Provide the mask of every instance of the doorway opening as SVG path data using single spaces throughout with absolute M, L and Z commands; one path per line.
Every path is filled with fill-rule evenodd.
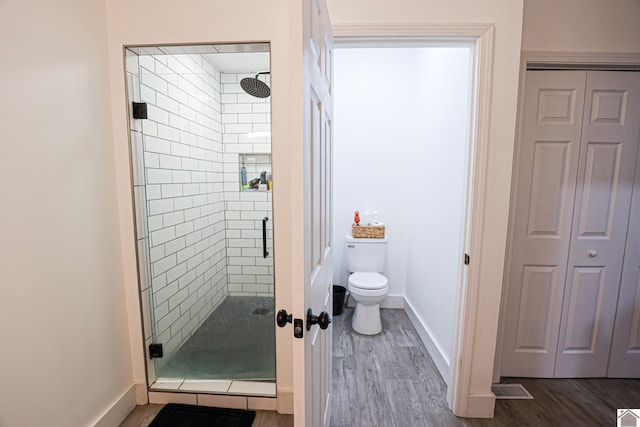
M 465 255 L 456 297 L 452 355 L 450 360 L 447 393 L 447 401 L 451 410 L 458 416 L 490 416 L 493 412 L 495 397 L 490 390 L 490 384 L 484 382 L 482 376 L 476 375 L 489 360 L 482 356 L 495 350 L 495 344 L 486 340 L 476 340 L 480 333 L 476 326 L 485 320 L 482 301 L 487 301 L 482 295 L 492 294 L 491 290 L 481 284 L 495 282 L 496 270 L 483 265 L 481 258 L 488 253 L 499 254 L 499 245 L 487 240 L 491 221 L 486 215 L 492 211 L 491 193 L 488 183 L 491 174 L 489 167 L 489 149 L 491 122 L 492 67 L 495 29 L 493 25 L 467 25 L 365 26 L 345 24 L 333 26 L 337 47 L 365 47 L 439 45 L 443 46 L 469 44 L 471 52 L 471 87 L 469 137 L 466 178 L 466 195 L 462 235 L 464 240 Z
M 337 38 L 334 65 L 334 202 L 334 284 L 347 286 L 348 274 L 345 263 L 345 236 L 350 235 L 354 211 L 377 211 L 387 233 L 388 249 L 384 272 L 389 281 L 390 290 L 381 308 L 404 308 L 419 333 L 447 385 L 452 383 L 452 361 L 456 339 L 460 295 L 466 284 L 465 255 L 468 251 L 471 179 L 475 140 L 472 132 L 474 91 L 474 51 L 472 43 L 413 42 L 342 42 Z
M 131 156 L 139 278 L 149 390 L 268 396 L 275 396 L 275 359 L 272 179 L 271 155 L 270 56 L 269 43 L 129 47 L 125 49 Z

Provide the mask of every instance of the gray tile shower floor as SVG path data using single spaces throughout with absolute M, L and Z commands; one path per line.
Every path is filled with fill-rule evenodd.
M 275 379 L 275 339 L 274 300 L 270 297 L 251 297 L 229 296 L 221 304 L 160 370 L 157 375 L 162 378 L 252 380 L 262 381 Z

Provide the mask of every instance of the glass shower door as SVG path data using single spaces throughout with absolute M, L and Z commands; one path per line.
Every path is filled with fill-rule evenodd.
M 275 381 L 275 349 L 270 116 L 269 97 L 258 97 L 243 91 L 242 79 L 269 87 L 269 44 L 236 44 L 200 46 L 160 46 L 127 49 L 127 79 L 130 102 L 130 111 L 138 116 L 130 121 L 139 264 L 145 326 L 148 351 L 157 353 L 149 363 L 150 378 L 156 388 L 186 390 L 200 387 L 203 381 L 219 380 L 212 385 L 218 393 L 220 387 L 235 380 Z

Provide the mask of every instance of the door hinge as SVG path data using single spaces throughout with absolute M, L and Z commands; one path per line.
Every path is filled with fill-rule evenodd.
M 470 263 L 470 258 L 469 254 L 466 254 L 465 252 L 464 259 L 464 263 L 465 265 L 469 265 Z
M 145 103 L 132 102 L 132 114 L 134 119 L 146 119 L 148 118 L 147 111 L 147 104 Z
M 160 343 L 153 343 L 149 345 L 149 356 L 151 359 L 156 358 L 162 358 L 163 356 L 163 345 Z

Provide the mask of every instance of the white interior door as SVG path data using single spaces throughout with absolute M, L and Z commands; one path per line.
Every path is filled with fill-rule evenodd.
M 638 141 L 638 112 L 640 108 L 640 76 L 636 73 L 614 72 L 528 71 L 517 199 L 514 220 L 514 235 L 501 375 L 509 376 L 560 377 L 602 377 L 606 376 L 626 239 Z M 581 84 L 584 89 L 584 109 L 580 110 Z
M 621 285 L 619 295 L 617 312 L 607 375 L 613 378 L 640 378 L 640 152 L 638 158 L 629 227 L 623 266 Z
M 333 39 L 327 7 L 324 0 L 303 0 L 303 68 L 304 178 L 303 182 L 304 192 L 304 311 L 310 310 L 316 317 L 323 313 L 332 316 L 332 212 L 332 113 L 333 109 L 332 90 Z M 295 416 L 295 426 L 329 427 L 331 415 L 331 326 L 321 330 L 320 324 L 312 325 L 306 317 L 304 335 L 304 418 L 299 409 Z
M 573 225 L 555 373 L 557 378 L 594 377 L 606 377 L 607 368 L 621 277 L 622 264 L 627 233 L 638 142 L 638 113 L 640 109 L 640 80 L 637 73 L 589 71 L 587 77 L 585 103 L 577 191 L 573 215 Z
M 571 218 L 574 202 L 579 153 L 586 71 L 528 71 L 526 75 L 526 88 L 518 176 L 513 243 L 505 324 L 501 376 L 553 377 L 566 268 L 570 244 Z

